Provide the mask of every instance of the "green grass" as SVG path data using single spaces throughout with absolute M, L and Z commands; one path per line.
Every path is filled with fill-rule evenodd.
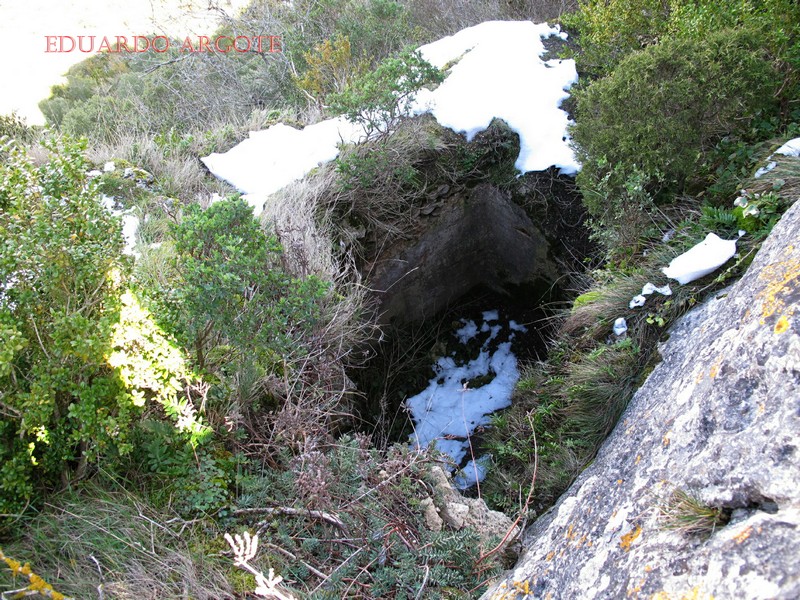
M 730 518 L 730 513 L 723 508 L 706 505 L 700 499 L 677 487 L 669 496 L 661 501 L 658 507 L 661 525 L 665 529 L 673 530 L 688 535 L 709 536 L 718 528 L 727 524 Z
M 742 275 L 760 242 L 759 238 L 747 236 L 739 240 L 737 257 L 712 274 L 684 286 L 670 280 L 672 296 L 650 295 L 644 307 L 631 309 L 628 304 L 648 281 L 661 286 L 668 281 L 660 269 L 676 256 L 704 239 L 707 231 L 693 220 L 686 220 L 677 227 L 677 232 L 670 243 L 654 243 L 644 255 L 637 255 L 622 268 L 612 265 L 595 274 L 597 283 L 587 287 L 570 309 L 563 311 L 560 324 L 546 361 L 524 366 L 514 394 L 512 407 L 496 417 L 487 435 L 487 444 L 496 464 L 481 489 L 496 508 L 516 511 L 521 488 L 529 485 L 534 475 L 534 447 L 538 447 L 538 464 L 532 508 L 539 513 L 552 505 L 594 456 L 657 361 L 656 347 L 670 325 L 697 303 Z M 617 317 L 626 317 L 629 331 L 621 339 L 612 334 L 612 325 Z

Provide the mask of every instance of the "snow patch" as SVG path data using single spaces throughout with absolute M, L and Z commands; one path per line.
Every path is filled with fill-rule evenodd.
M 106 195 L 101 195 L 100 202 L 103 207 L 114 216 L 121 218 L 122 224 L 122 233 L 125 245 L 122 253 L 138 258 L 141 254 L 135 250 L 136 243 L 136 236 L 140 223 L 140 219 L 132 214 L 132 209 L 124 210 L 120 210 L 116 208 L 117 204 L 114 198 Z
M 458 59 L 443 83 L 433 92 L 422 90 L 417 98 L 416 114 L 430 111 L 440 124 L 463 134 L 470 140 L 478 133 L 486 129 L 494 118 L 503 119 L 520 137 L 521 150 L 515 165 L 520 172 L 541 171 L 555 165 L 564 174 L 576 174 L 579 165 L 567 137 L 568 116 L 559 106 L 570 95 L 565 91 L 578 80 L 574 61 L 557 59 L 544 61 L 540 58 L 546 51 L 542 39 L 552 36 L 564 37 L 559 27 L 551 27 L 546 23 L 490 21 L 469 28 L 418 49 L 428 62 L 440 68 Z
M 420 90 L 410 111 L 415 115 L 430 111 L 440 124 L 463 133 L 470 139 L 486 128 L 494 118 L 501 118 L 520 136 L 521 150 L 515 165 L 520 172 L 539 171 L 555 166 L 564 174 L 574 175 L 580 167 L 567 137 L 568 116 L 559 106 L 569 95 L 566 90 L 578 80 L 574 61 L 557 59 L 544 61 L 540 58 L 546 51 L 542 39 L 552 36 L 566 38 L 559 28 L 530 22 L 509 22 L 493 21 L 477 25 L 418 49 L 427 60 L 439 68 L 458 60 L 442 84 L 434 91 Z M 261 212 L 267 197 L 288 184 L 303 177 L 314 168 L 337 157 L 340 143 L 357 143 L 367 138 L 363 128 L 340 117 L 298 129 L 281 124 L 250 134 L 249 138 L 225 153 L 215 153 L 201 159 L 210 171 L 242 192 L 257 214 Z
M 459 489 L 464 490 L 469 488 L 485 478 L 491 459 L 487 454 L 477 459 L 470 460 L 453 479 L 453 484 Z
M 767 160 L 769 161 L 767 165 L 758 169 L 754 174 L 754 178 L 759 178 L 773 170 L 777 167 L 777 162 L 770 159 L 776 154 L 793 157 L 800 157 L 800 138 L 795 138 L 788 141 L 775 151 Z
M 441 357 L 434 367 L 435 375 L 425 390 L 404 401 L 414 423 L 414 432 L 410 437 L 411 444 L 423 449 L 433 445 L 441 452 L 448 455 L 457 466 L 467 455 L 469 447 L 469 438 L 478 426 L 489 424 L 491 413 L 511 405 L 511 396 L 519 376 L 516 358 L 511 350 L 511 341 L 502 341 L 498 338 L 504 327 L 499 324 L 490 326 L 486 320 L 479 329 L 474 321 L 462 320 L 463 326 L 454 333 L 462 345 L 477 335 L 479 331 L 488 335 L 481 345 L 478 356 L 460 365 L 453 357 Z M 469 380 L 493 374 L 489 382 L 479 387 L 469 388 Z M 472 474 L 479 476 L 486 469 L 479 464 L 489 459 L 485 457 L 472 464 Z M 484 319 L 494 322 L 498 320 L 497 311 L 488 311 L 483 314 Z M 470 476 L 466 467 L 463 479 L 465 483 Z
M 736 253 L 736 240 L 723 240 L 713 233 L 709 233 L 704 240 L 670 262 L 669 266 L 661 269 L 669 279 L 675 279 L 681 284 L 685 284 L 700 278 L 716 270 L 731 258 Z
M 622 317 L 616 319 L 613 325 L 613 332 L 616 336 L 620 336 L 627 332 L 628 329 L 626 319 Z
M 299 129 L 280 123 L 263 130 L 250 133 L 248 138 L 224 153 L 214 153 L 200 159 L 214 175 L 227 181 L 244 194 L 244 198 L 252 205 L 256 214 L 261 213 L 266 197 L 288 184 L 303 177 L 314 168 L 338 157 L 340 143 L 357 143 L 367 137 L 363 128 L 340 117 L 335 119 L 330 119 Z

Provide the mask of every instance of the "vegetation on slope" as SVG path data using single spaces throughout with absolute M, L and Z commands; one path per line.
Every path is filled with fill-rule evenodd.
M 495 132 L 468 144 L 424 119 L 399 119 L 397 132 L 343 151 L 337 163 L 282 191 L 260 222 L 236 195 L 206 207 L 212 194 L 231 195 L 229 188 L 204 174 L 197 157 L 226 149 L 252 129 L 283 119 L 306 124 L 336 109 L 357 119 L 378 105 L 395 118 L 393 99 L 365 93 L 415 60 L 400 50 L 490 18 L 556 17 L 563 3 L 548 3 L 549 14 L 533 14 L 539 3 L 330 0 L 287 3 L 260 0 L 224 25 L 223 35 L 282 35 L 284 52 L 233 57 L 103 54 L 79 64 L 41 105 L 55 133 L 43 135 L 11 116 L 0 119 L 3 164 L 0 173 L 0 472 L 3 556 L 27 560 L 59 591 L 82 599 L 104 593 L 121 598 L 237 598 L 262 585 L 252 574 L 237 568 L 222 533 L 246 530 L 260 534 L 259 553 L 247 563 L 264 574 L 274 569 L 286 594 L 316 597 L 455 597 L 476 593 L 501 564 L 470 530 L 433 532 L 424 523 L 431 457 L 351 434 L 354 391 L 346 369 L 360 363 L 373 332 L 369 305 L 355 267 L 374 244 L 402 234 L 424 195 L 440 185 L 469 184 L 488 178 L 501 185 L 513 185 L 508 136 Z M 798 135 L 798 7 L 788 0 L 727 0 L 723 2 L 587 0 L 562 20 L 579 43 L 574 55 L 584 76 L 575 97 L 574 141 L 584 166 L 578 181 L 601 253 L 591 270 L 574 274 L 577 299 L 563 314 L 547 361 L 526 366 L 512 408 L 498 416 L 487 440 L 496 464 L 481 492 L 495 505 L 515 513 L 533 483 L 530 510 L 546 510 L 593 456 L 653 363 L 655 345 L 675 318 L 742 273 L 763 237 L 800 190 L 800 160 L 784 156 L 772 172 L 754 180 L 754 168 L 785 138 Z M 745 229 L 735 261 L 722 270 L 633 311 L 627 304 L 646 282 L 665 283 L 659 268 L 713 230 L 727 238 Z M 122 253 L 121 220 L 104 208 L 102 197 L 140 220 L 136 260 Z M 613 337 L 610 325 L 621 315 L 629 320 L 626 337 Z M 35 585 L 9 576 L 2 587 Z
M 741 275 L 778 216 L 798 198 L 796 157 L 780 157 L 779 168 L 758 179 L 753 173 L 782 142 L 800 133 L 797 68 L 800 57 L 800 12 L 795 2 L 735 0 L 718 3 L 638 0 L 586 1 L 563 21 L 580 45 L 574 57 L 584 77 L 575 95 L 576 123 L 571 132 L 583 166 L 577 180 L 589 218 L 590 233 L 603 250 L 603 266 L 575 276 L 575 303 L 565 310 L 547 362 L 529 365 L 518 385 L 512 408 L 496 418 L 488 443 L 497 465 L 482 488 L 496 505 L 512 511 L 535 474 L 536 492 L 530 507 L 539 512 L 549 507 L 591 460 L 656 359 L 655 347 L 672 322 L 694 305 Z M 734 260 L 715 273 L 683 286 L 672 283 L 673 296 L 651 295 L 642 309 L 628 306 L 647 281 L 659 285 L 669 282 L 659 269 L 703 239 L 710 230 L 729 240 L 743 230 Z M 623 337 L 613 335 L 611 326 L 619 316 L 627 319 L 628 331 Z

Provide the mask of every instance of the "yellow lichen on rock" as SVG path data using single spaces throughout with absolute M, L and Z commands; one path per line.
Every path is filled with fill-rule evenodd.
M 774 331 L 775 334 L 781 334 L 788 330 L 790 325 L 790 322 L 786 315 L 782 315 L 775 324 Z
M 633 543 L 641 534 L 642 530 L 641 526 L 637 526 L 634 530 L 622 536 L 621 535 L 620 546 L 624 551 L 628 552 L 630 548 Z
M 794 295 L 800 292 L 800 262 L 795 258 L 767 265 L 759 275 L 759 279 L 767 281 L 766 285 L 756 298 L 762 301 L 761 319 L 760 324 L 766 324 L 766 319 L 778 313 L 783 313 L 781 318 L 787 319 L 793 315 L 795 302 L 791 300 L 787 301 L 787 296 Z

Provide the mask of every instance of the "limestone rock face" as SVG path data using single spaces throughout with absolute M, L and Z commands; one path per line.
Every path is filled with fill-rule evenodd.
M 742 279 L 677 322 L 660 348 L 662 360 L 632 400 L 625 414 L 592 463 L 555 505 L 525 533 L 524 554 L 516 567 L 487 591 L 483 598 L 558 598 L 737 599 L 800 599 L 800 331 L 800 201 L 784 215 Z M 724 509 L 731 519 L 707 535 L 694 535 L 666 528 L 660 509 L 676 488 L 710 506 Z
M 385 250 L 367 270 L 371 288 L 378 291 L 381 301 L 382 322 L 387 322 L 396 317 L 408 322 L 417 322 L 434 315 L 479 284 L 502 292 L 505 285 L 517 285 L 543 281 L 554 281 L 559 277 L 556 266 L 549 256 L 550 244 L 523 209 L 491 184 L 481 184 L 463 196 L 449 197 L 435 216 L 423 221 L 424 231 L 410 241 Z

